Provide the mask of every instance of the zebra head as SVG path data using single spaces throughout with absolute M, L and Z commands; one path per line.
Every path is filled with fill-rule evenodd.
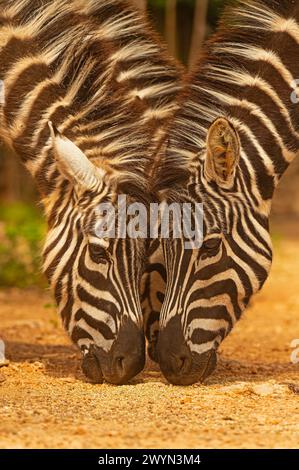
M 139 283 L 143 263 L 143 241 L 131 238 L 110 238 L 99 235 L 98 226 L 104 216 L 98 209 L 101 203 L 115 204 L 120 188 L 106 169 L 95 166 L 73 142 L 59 133 L 50 122 L 51 143 L 59 172 L 62 176 L 63 183 L 59 195 L 56 194 L 52 203 L 47 201 L 46 207 L 48 212 L 49 228 L 44 251 L 44 270 L 53 289 L 63 323 L 73 342 L 78 345 L 83 355 L 82 369 L 92 381 L 101 383 L 104 379 L 111 383 L 120 384 L 129 380 L 143 369 L 145 360 L 145 351 L 139 291 Z
M 183 239 L 166 239 L 162 241 L 168 279 L 164 303 L 161 310 L 160 329 L 158 344 L 158 356 L 162 372 L 171 383 L 184 385 L 203 380 L 215 369 L 217 361 L 217 349 L 241 315 L 253 294 L 260 290 L 269 273 L 272 257 L 271 243 L 268 228 L 268 216 L 269 206 L 258 202 L 250 191 L 243 171 L 245 163 L 243 157 L 241 140 L 233 124 L 227 118 L 218 118 L 210 127 L 207 133 L 206 145 L 196 156 L 190 171 L 187 183 L 176 192 L 181 198 L 203 203 L 204 227 L 203 245 L 197 249 L 186 249 Z

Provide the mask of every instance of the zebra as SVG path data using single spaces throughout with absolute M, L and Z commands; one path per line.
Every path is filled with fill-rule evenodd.
M 125 0 L 40 0 L 34 3 L 30 0 L 0 0 L 0 79 L 3 84 L 5 99 L 0 108 L 0 137 L 19 155 L 36 182 L 47 220 L 48 228 L 43 254 L 43 268 L 54 294 L 64 328 L 82 353 L 82 368 L 87 378 L 96 383 L 124 384 L 143 369 L 145 360 L 145 343 L 140 296 L 140 281 L 145 265 L 146 241 L 127 237 L 112 239 L 98 237 L 95 229 L 100 216 L 97 210 L 101 202 L 110 202 L 115 205 L 119 195 L 127 195 L 128 203 L 138 201 L 148 205 L 150 198 L 148 183 L 154 156 L 153 150 L 163 136 L 163 128 L 177 108 L 177 96 L 182 87 L 180 67 L 171 59 L 144 17 Z
M 203 202 L 203 243 L 200 249 L 185 250 L 184 238 L 161 240 L 165 266 L 159 268 L 161 273 L 166 266 L 167 276 L 166 290 L 160 294 L 160 300 L 164 300 L 160 314 L 158 339 L 156 339 L 154 356 L 158 360 L 163 373 L 171 384 L 187 385 L 205 380 L 216 368 L 218 347 L 240 318 L 254 294 L 260 290 L 268 277 L 272 261 L 272 246 L 269 230 L 269 218 L 273 195 L 281 177 L 299 150 L 299 115 L 296 97 L 296 81 L 299 76 L 299 2 L 288 0 L 241 0 L 237 5 L 226 10 L 216 33 L 208 43 L 204 55 L 188 77 L 183 101 L 167 134 L 167 146 L 164 156 L 164 163 L 155 182 L 156 192 L 162 200 Z

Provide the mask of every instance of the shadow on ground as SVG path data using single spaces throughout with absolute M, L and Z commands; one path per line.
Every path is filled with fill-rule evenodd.
M 34 344 L 22 342 L 6 341 L 7 353 L 7 358 L 13 363 L 32 363 L 39 362 L 43 364 L 45 373 L 53 377 L 72 377 L 78 380 L 87 381 L 81 370 L 81 356 L 74 345 L 54 345 Z M 275 379 L 285 373 L 287 375 L 294 371 L 294 364 L 277 362 L 267 363 L 252 363 L 226 359 L 220 356 L 216 372 L 206 382 L 207 385 L 217 385 L 225 383 L 231 383 L 243 381 L 252 382 L 269 379 Z M 152 361 L 148 360 L 144 371 L 130 382 L 131 385 L 146 382 L 156 381 L 166 384 L 167 383 L 160 371 L 159 366 Z

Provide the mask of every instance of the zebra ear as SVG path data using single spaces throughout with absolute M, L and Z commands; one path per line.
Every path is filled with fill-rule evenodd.
M 58 167 L 62 174 L 74 184 L 83 190 L 94 189 L 104 180 L 105 175 L 105 171 L 100 169 L 91 163 L 82 151 L 71 141 L 60 133 L 49 120 L 49 125 L 52 142 Z
M 211 126 L 208 132 L 207 141 L 207 154 L 205 164 L 205 175 L 208 180 L 212 180 L 222 187 L 229 188 L 233 185 L 236 169 L 239 163 L 240 153 L 240 141 L 237 132 L 231 123 L 225 118 L 218 118 Z

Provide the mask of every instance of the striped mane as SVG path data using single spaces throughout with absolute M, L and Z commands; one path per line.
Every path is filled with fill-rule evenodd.
M 297 148 L 299 135 L 299 116 L 297 104 L 291 103 L 292 81 L 299 77 L 298 49 L 299 37 L 299 5 L 289 0 L 243 0 L 236 5 L 226 9 L 216 33 L 208 42 L 203 55 L 196 67 L 186 79 L 185 89 L 180 98 L 181 105 L 171 126 L 168 134 L 169 144 L 156 184 L 157 189 L 179 186 L 188 177 L 188 173 L 206 145 L 207 129 L 218 116 L 226 116 L 231 120 L 243 138 L 243 142 L 247 145 L 250 162 L 245 161 L 247 157 L 241 159 L 240 166 L 247 185 L 257 186 L 262 199 L 270 199 L 280 177 L 294 156 L 292 152 Z M 269 166 L 266 155 L 272 156 L 274 148 L 275 156 Z M 250 131 L 244 129 L 244 119 Z M 256 151 L 258 145 L 262 152 Z M 253 171 L 247 169 L 252 165 Z
M 42 187 L 42 194 L 49 194 L 57 184 L 58 175 L 52 167 L 53 159 L 47 142 L 49 138 L 48 120 L 53 121 L 60 131 L 75 143 L 94 163 L 118 174 L 125 181 L 129 181 L 142 191 L 147 187 L 148 167 L 151 163 L 151 144 L 160 137 L 159 131 L 176 109 L 175 98 L 180 88 L 179 79 L 179 69 L 174 61 L 168 59 L 166 51 L 144 19 L 126 0 L 41 0 L 34 2 L 27 0 L 1 0 L 0 5 L 0 78 L 5 84 L 5 104 L 0 115 L 0 136 L 9 142 L 22 157 L 28 168 Z

